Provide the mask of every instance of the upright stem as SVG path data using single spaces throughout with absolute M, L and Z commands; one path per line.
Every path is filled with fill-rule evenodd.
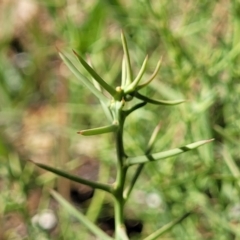
M 125 155 L 123 143 L 123 128 L 124 124 L 125 116 L 122 110 L 120 109 L 119 108 L 118 117 L 119 127 L 116 133 L 116 139 L 117 161 L 117 173 L 114 192 L 113 193 L 114 197 L 115 225 L 115 235 L 117 240 L 128 240 L 124 223 L 124 216 L 123 212 L 124 208 L 124 202 L 125 202 L 123 197 L 124 187 L 126 176 L 127 169 L 124 165 L 124 161 Z

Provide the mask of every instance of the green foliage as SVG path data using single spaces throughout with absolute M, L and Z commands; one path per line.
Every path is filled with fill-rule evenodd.
M 32 13 L 28 19 L 19 13 L 20 3 L 0 3 L 0 22 L 2 27 L 0 37 L 0 186 L 1 193 L 0 202 L 0 221 L 8 222 L 9 214 L 16 213 L 21 216 L 22 222 L 26 228 L 25 238 L 34 239 L 37 233 L 47 239 L 73 239 L 78 234 L 88 239 L 92 239 L 86 229 L 70 221 L 67 210 L 60 209 L 58 235 L 49 235 L 33 227 L 30 220 L 34 212 L 29 211 L 27 204 L 32 188 L 42 188 L 41 203 L 36 203 L 35 212 L 49 206 L 49 196 L 48 189 L 53 187 L 57 177 L 51 173 L 42 172 L 35 174 L 30 163 L 22 160 L 31 159 L 44 164 L 48 163 L 59 171 L 70 173 L 81 161 L 79 152 L 75 150 L 79 143 L 92 144 L 90 156 L 96 157 L 102 166 L 106 167 L 107 175 L 111 179 L 115 177 L 116 156 L 114 156 L 112 135 L 116 134 L 121 125 L 118 120 L 118 110 L 124 110 L 126 119 L 123 138 L 128 170 L 122 199 L 128 199 L 125 209 L 124 217 L 141 219 L 144 227 L 141 236 L 130 236 L 131 239 L 146 239 L 155 232 L 161 232 L 163 237 L 174 239 L 239 239 L 239 159 L 240 117 L 239 104 L 240 100 L 239 69 L 239 3 L 222 1 L 132 1 L 128 3 L 120 1 L 36 1 L 32 0 L 26 6 L 31 9 L 20 11 Z M 158 156 L 157 152 L 166 152 L 171 149 L 179 153 L 187 148 L 175 148 L 198 140 L 215 138 L 215 141 L 198 149 L 147 164 L 128 167 L 132 162 L 147 161 Z M 76 76 L 67 69 L 57 54 L 56 46 L 76 69 Z M 22 239 L 16 225 L 7 229 L 3 223 L 4 236 Z M 125 32 L 124 45 L 125 56 L 121 71 L 122 48 L 119 36 L 122 28 Z M 79 129 L 93 129 L 85 134 L 111 132 L 107 134 L 86 137 L 78 135 Z M 113 186 L 99 176 L 97 183 L 110 190 Z M 54 116 L 57 113 L 68 120 L 59 127 Z M 165 232 L 166 227 L 190 213 L 181 223 L 176 224 Z M 97 206 L 99 216 L 108 214 L 103 206 Z M 59 162 L 63 152 L 68 156 L 66 165 Z M 75 49 L 80 56 L 75 57 L 65 48 Z M 181 103 L 184 98 L 185 102 L 177 106 L 168 107 L 161 104 Z M 107 192 L 101 202 L 112 202 Z M 149 140 L 156 125 L 158 125 L 153 142 Z M 88 208 L 94 209 L 96 198 Z M 101 96 L 100 105 L 94 95 Z M 58 113 L 59 105 L 65 109 Z M 125 106 L 121 102 L 121 98 L 125 98 Z M 86 89 L 82 81 L 88 84 Z M 63 144 L 62 138 L 68 140 Z
M 145 151 L 147 155 L 134 157 L 132 158 L 127 156 L 125 149 L 125 143 L 123 139 L 124 130 L 124 123 L 130 114 L 149 103 L 161 105 L 174 105 L 184 102 L 182 101 L 170 101 L 154 100 L 138 93 L 139 85 L 138 85 L 144 73 L 146 62 L 145 60 L 139 73 L 135 79 L 133 79 L 129 52 L 125 36 L 122 32 L 122 41 L 124 52 L 124 63 L 122 66 L 122 72 L 126 74 L 122 79 L 121 86 L 117 86 L 115 90 L 104 81 L 83 59 L 74 52 L 84 67 L 98 83 L 102 88 L 111 94 L 111 97 L 107 103 L 104 95 L 98 90 L 97 86 L 92 85 L 90 81 L 82 75 L 70 60 L 64 55 L 60 53 L 61 58 L 76 76 L 103 104 L 103 109 L 108 109 L 112 117 L 112 125 L 108 126 L 80 131 L 79 134 L 86 136 L 115 132 L 115 137 L 117 158 L 116 171 L 117 173 L 115 182 L 110 185 L 88 181 L 58 169 L 40 163 L 36 163 L 37 166 L 69 179 L 107 192 L 113 195 L 114 201 L 115 239 L 120 240 L 125 240 L 129 239 L 124 224 L 124 206 L 129 197 L 130 193 L 133 188 L 136 181 L 139 176 L 144 164 L 153 161 L 171 157 L 196 148 L 213 140 L 204 140 L 190 144 L 180 148 L 162 152 L 150 154 L 151 153 L 151 149 L 157 135 L 154 133 L 150 139 L 148 147 Z M 78 218 L 82 223 L 100 239 L 106 239 L 105 235 L 83 216 L 79 215 Z M 139 168 L 136 171 L 130 183 L 127 194 L 125 194 L 125 189 L 127 173 L 129 167 L 136 164 L 140 164 Z M 158 230 L 150 235 L 147 239 L 155 239 L 186 217 L 189 214 L 169 224 L 161 230 Z M 64 206 L 68 209 L 68 213 L 75 212 L 67 203 L 64 199 L 59 197 L 56 193 L 53 193 L 54 197 Z M 129 109 L 125 109 L 126 102 L 134 101 L 134 97 L 143 101 Z M 148 86 L 145 84 L 141 86 Z

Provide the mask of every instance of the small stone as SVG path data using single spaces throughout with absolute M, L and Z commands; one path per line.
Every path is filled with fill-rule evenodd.
M 33 225 L 38 226 L 42 229 L 48 231 L 52 230 L 57 224 L 57 218 L 53 211 L 49 210 L 46 210 L 39 213 L 34 216 L 33 215 L 32 221 L 31 219 Z
M 159 208 L 161 204 L 161 200 L 160 196 L 156 193 L 149 193 L 146 197 L 146 204 L 151 208 Z

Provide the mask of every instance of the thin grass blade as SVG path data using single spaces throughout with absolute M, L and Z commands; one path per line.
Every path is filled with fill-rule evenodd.
M 146 238 L 143 239 L 145 240 L 152 240 L 159 239 L 159 237 L 163 234 L 168 231 L 176 225 L 182 221 L 192 213 L 189 212 L 185 214 L 181 217 L 165 225 L 156 231 L 154 232 Z
M 112 240 L 114 239 L 110 237 L 93 223 L 84 215 L 74 207 L 59 194 L 55 191 L 52 190 L 50 193 L 67 211 L 70 215 L 75 217 L 76 218 L 90 231 L 100 239 L 103 240 Z

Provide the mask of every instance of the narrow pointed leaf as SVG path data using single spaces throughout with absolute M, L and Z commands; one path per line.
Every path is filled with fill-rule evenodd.
M 71 174 L 67 172 L 63 171 L 53 167 L 43 164 L 32 161 L 30 161 L 39 167 L 46 170 L 56 174 L 58 175 L 66 178 L 76 182 L 81 183 L 88 186 L 106 191 L 106 192 L 110 192 L 111 191 L 111 187 L 109 185 L 95 182 L 88 180 L 82 178 Z
M 121 78 L 121 86 L 123 89 L 126 84 L 127 74 L 126 66 L 126 62 L 125 57 L 123 57 L 122 62 L 122 71 L 121 75 L 122 73 Z
M 113 88 L 102 79 L 94 70 L 84 59 L 73 50 L 74 53 L 83 66 L 91 75 L 108 93 L 109 91 L 109 94 L 113 97 L 117 94 L 116 90 Z
M 84 130 L 78 132 L 78 134 L 80 134 L 86 136 L 96 135 L 101 134 L 113 132 L 117 130 L 118 126 L 117 124 L 112 124 L 112 125 L 96 128 Z
M 131 66 L 130 57 L 129 53 L 126 39 L 124 34 L 122 30 L 121 36 L 122 42 L 124 53 L 125 60 L 126 64 L 126 71 L 127 69 L 126 73 L 127 77 L 126 80 L 126 84 L 128 85 L 133 81 L 132 72 Z
M 74 207 L 59 194 L 55 191 L 52 190 L 50 193 L 60 204 L 62 206 L 68 211 L 66 212 L 72 215 L 70 216 L 74 216 L 77 219 L 90 231 L 100 239 L 103 240 L 112 240 L 114 239 L 110 237 L 103 231 L 93 223 L 84 215 L 77 209 Z
M 135 95 L 135 97 L 148 103 L 159 105 L 175 105 L 180 104 L 184 102 L 186 101 L 184 100 L 170 100 L 172 101 L 166 100 L 160 100 L 149 98 L 145 96 L 140 94 L 141 93 L 136 92 Z
M 160 236 L 171 229 L 172 228 L 177 224 L 184 220 L 187 217 L 192 213 L 190 212 L 189 212 L 185 214 L 181 217 L 165 225 L 159 229 L 148 236 L 149 237 L 144 238 L 144 240 L 152 240 L 159 239 Z
M 130 165 L 140 164 L 144 163 L 158 160 L 170 157 L 186 152 L 197 148 L 205 144 L 213 141 L 215 139 L 211 139 L 209 140 L 204 140 L 189 144 L 182 147 L 173 149 L 166 151 L 161 152 L 152 154 L 147 154 L 142 156 L 134 157 L 130 157 L 126 159 L 126 166 L 132 166 Z
M 137 76 L 132 83 L 128 86 L 127 87 L 124 91 L 125 93 L 129 93 L 134 91 L 135 90 L 143 75 L 145 71 L 147 62 L 148 60 L 148 56 L 145 57 L 147 58 L 145 58 L 141 68 Z
M 87 79 L 84 75 L 82 75 L 79 71 L 73 64 L 66 56 L 59 52 L 59 54 L 62 59 L 68 67 L 74 74 L 77 78 L 79 80 L 92 92 L 95 96 L 105 102 L 107 102 L 108 99 L 98 90 L 94 87 L 94 85 L 89 81 L 91 80 Z
M 162 61 L 162 57 L 158 62 L 154 72 L 146 82 L 142 84 L 138 85 L 137 89 L 139 90 L 140 89 L 150 84 L 152 81 L 156 76 L 160 69 Z
M 113 117 L 108 105 L 107 105 L 102 101 L 99 99 L 100 103 L 105 114 L 107 118 L 111 123 L 113 119 Z M 100 85 L 97 81 L 92 78 L 94 86 L 100 91 L 102 92 L 101 86 Z
M 161 123 L 160 121 L 153 131 L 148 143 L 146 153 L 150 153 L 152 150 L 156 141 L 157 137 L 158 134 L 161 128 Z

